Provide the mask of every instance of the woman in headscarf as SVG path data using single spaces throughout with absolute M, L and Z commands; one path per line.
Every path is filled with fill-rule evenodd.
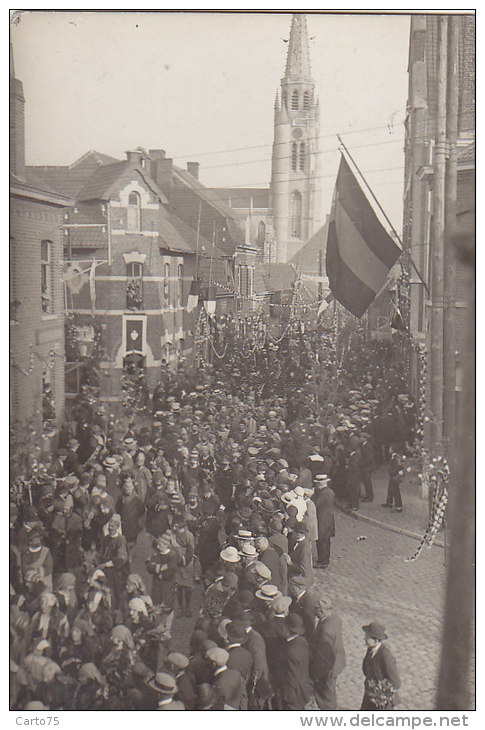
M 195 541 L 192 532 L 188 529 L 186 520 L 184 516 L 180 515 L 175 518 L 173 526 L 179 550 L 179 562 L 176 571 L 177 597 L 178 599 L 178 615 L 191 617 L 191 595 L 194 584 L 194 561 Z
M 98 569 L 102 569 L 106 576 L 107 582 L 112 592 L 113 609 L 118 609 L 129 571 L 129 559 L 126 538 L 123 536 L 121 526 L 121 518 L 119 514 L 114 514 L 109 521 L 103 530 L 103 538 L 99 555 Z
M 169 538 L 164 535 L 154 541 L 155 549 L 153 553 L 146 561 L 146 568 L 149 573 L 153 575 L 152 589 L 151 593 L 154 605 L 157 606 L 161 604 L 173 610 L 175 601 L 175 578 L 178 561 L 178 553 L 173 549 Z
M 75 691 L 73 701 L 73 710 L 80 711 L 97 711 L 106 709 L 107 691 L 106 681 L 99 671 L 94 663 L 89 662 L 82 665 L 79 671 L 78 680 L 78 684 Z
M 56 657 L 59 649 L 69 632 L 69 624 L 66 616 L 61 613 L 59 609 L 57 598 L 54 593 L 46 592 L 40 596 L 40 610 L 35 613 L 32 619 L 31 626 L 32 636 L 37 639 L 47 639 L 52 649 L 52 655 Z
M 122 486 L 122 492 L 116 504 L 117 513 L 120 515 L 123 534 L 126 538 L 129 550 L 133 549 L 139 533 L 141 529 L 141 517 L 144 513 L 144 508 L 143 503 L 135 490 L 135 485 L 131 476 L 130 474 L 124 478 Z
M 79 670 L 82 664 L 89 661 L 93 657 L 94 653 L 93 639 L 94 631 L 87 621 L 80 619 L 75 619 L 72 624 L 70 634 L 59 650 L 59 662 L 62 672 L 74 679 L 77 679 Z
M 140 660 L 154 672 L 158 671 L 157 670 L 159 642 L 156 635 L 153 631 L 154 627 L 153 619 L 149 616 L 147 606 L 143 599 L 139 597 L 133 597 L 128 601 L 129 617 L 126 624 L 132 634 L 136 651 Z
M 111 648 L 101 662 L 100 669 L 107 679 L 108 687 L 108 693 L 110 701 L 110 709 L 120 709 L 119 702 L 132 684 L 132 670 L 137 660 L 134 640 L 130 630 L 125 625 L 116 625 L 111 632 Z
M 59 665 L 48 658 L 42 669 L 42 679 L 37 688 L 37 694 L 36 699 L 42 702 L 51 710 L 57 711 L 62 710 L 70 710 L 75 685 L 73 679 L 63 674 Z
M 136 573 L 133 573 L 128 576 L 126 583 L 125 590 L 123 594 L 120 607 L 122 618 L 125 624 L 130 617 L 130 613 L 128 604 L 131 599 L 136 597 L 142 599 L 146 605 L 147 611 L 151 611 L 153 608 L 153 602 L 151 597 L 148 593 L 144 582 L 140 575 Z
M 66 572 L 59 575 L 55 582 L 55 595 L 56 595 L 60 611 L 66 616 L 70 624 L 71 624 L 78 610 L 78 602 L 76 592 L 76 578 L 74 574 Z

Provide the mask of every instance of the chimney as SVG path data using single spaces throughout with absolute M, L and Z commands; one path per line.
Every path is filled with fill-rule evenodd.
M 129 150 L 131 151 L 126 151 L 127 161 L 130 163 L 141 165 L 143 153 L 141 150 L 133 150 L 135 151 Z
M 195 162 L 191 161 L 193 162 L 187 162 L 187 170 L 194 178 L 198 180 L 199 178 L 199 162 Z
M 150 149 L 149 151 L 149 155 L 152 160 L 165 158 L 166 154 L 166 151 L 162 149 Z
M 149 150 L 150 158 L 150 175 L 167 197 L 170 202 L 171 199 L 171 194 L 173 175 L 173 158 L 165 158 L 165 150 Z
M 22 82 L 15 78 L 12 47 L 10 45 L 10 93 L 9 97 L 10 103 L 10 169 L 12 173 L 21 178 L 25 178 L 25 116 L 24 109 L 25 103 Z

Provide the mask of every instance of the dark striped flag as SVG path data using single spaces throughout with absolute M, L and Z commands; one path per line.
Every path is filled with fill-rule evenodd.
M 350 312 L 359 318 L 363 315 L 384 285 L 390 269 L 400 256 L 401 250 L 382 225 L 344 157 L 342 155 L 337 178 L 328 231 L 326 258 L 326 269 L 331 291 L 337 300 Z

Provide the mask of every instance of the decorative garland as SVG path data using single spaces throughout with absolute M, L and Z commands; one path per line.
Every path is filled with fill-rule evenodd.
M 405 558 L 405 562 L 411 562 L 416 560 L 423 550 L 425 545 L 431 547 L 437 534 L 439 529 L 443 523 L 448 499 L 448 492 L 447 487 L 450 472 L 448 464 L 445 458 L 441 457 L 434 457 L 429 466 L 430 475 L 429 479 L 433 487 L 433 502 L 430 516 L 427 528 L 415 552 L 412 556 Z

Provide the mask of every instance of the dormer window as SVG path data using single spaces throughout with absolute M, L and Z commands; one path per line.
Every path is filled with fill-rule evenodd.
M 292 91 L 291 102 L 291 109 L 294 110 L 298 110 L 299 108 L 299 95 L 297 90 Z
M 135 191 L 131 191 L 128 198 L 127 219 L 127 230 L 130 232 L 139 232 L 141 219 L 140 213 L 141 209 L 141 202 L 140 195 Z

